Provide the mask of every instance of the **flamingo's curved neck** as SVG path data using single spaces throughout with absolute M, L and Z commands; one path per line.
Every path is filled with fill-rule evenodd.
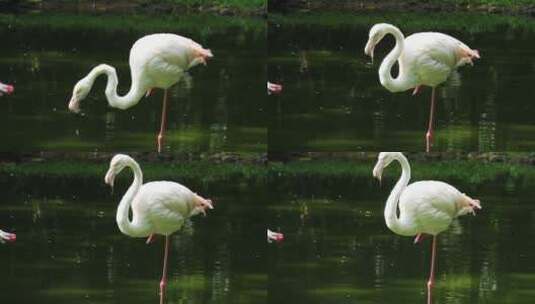
M 131 207 L 132 202 L 136 196 L 138 194 L 143 182 L 142 172 L 139 166 L 136 162 L 132 160 L 126 165 L 131 168 L 134 174 L 134 178 L 133 182 L 125 194 L 122 198 L 120 202 L 117 210 L 116 219 L 118 226 L 121 232 L 129 236 L 134 237 L 143 237 L 149 234 L 148 228 L 141 224 L 139 220 L 136 219 L 137 215 L 134 213 L 133 215 L 134 219 L 130 222 L 129 215 L 129 211 Z
M 146 92 L 148 88 L 144 87 L 134 75 L 132 75 L 132 83 L 129 92 L 123 96 L 119 96 L 117 93 L 118 77 L 115 68 L 106 64 L 101 64 L 91 70 L 89 74 L 86 76 L 92 86 L 95 80 L 100 74 L 107 74 L 107 83 L 105 92 L 108 102 L 111 107 L 122 109 L 126 109 L 136 105 Z
M 391 25 L 386 25 L 386 33 L 392 34 L 395 38 L 396 44 L 394 48 L 383 60 L 379 69 L 379 76 L 381 84 L 391 92 L 398 92 L 407 90 L 413 88 L 415 85 L 408 76 L 407 71 L 407 67 L 404 66 L 403 62 L 399 61 L 399 72 L 397 77 L 393 78 L 391 74 L 391 70 L 393 66 L 398 60 L 404 50 L 404 36 L 400 30 L 396 27 Z
M 409 223 L 405 221 L 399 220 L 404 216 L 400 214 L 400 218 L 398 218 L 397 213 L 398 205 L 400 196 L 407 186 L 410 179 L 411 171 L 409 163 L 405 156 L 400 154 L 395 158 L 400 164 L 402 169 L 402 173 L 400 178 L 394 187 L 386 202 L 386 206 L 384 211 L 384 215 L 387 227 L 391 230 L 397 234 L 402 235 L 410 236 L 416 234 L 414 227 Z

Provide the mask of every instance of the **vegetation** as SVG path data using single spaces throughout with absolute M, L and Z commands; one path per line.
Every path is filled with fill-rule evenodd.
M 133 8 L 148 11 L 156 9 L 173 9 L 178 8 L 182 14 L 185 11 L 208 11 L 212 13 L 226 13 L 231 12 L 241 14 L 245 14 L 258 13 L 266 10 L 266 0 L 155 0 L 114 1 L 94 0 L 0 0 L 0 6 L 23 8 L 28 7 L 36 7 L 43 8 L 43 5 L 52 5 L 54 10 L 62 10 L 62 5 L 66 8 L 75 4 L 79 8 L 83 9 L 85 5 L 89 9 L 103 9 L 111 11 L 118 11 Z
M 535 22 L 530 18 L 518 16 L 499 15 L 466 13 L 453 13 L 449 12 L 428 14 L 430 13 L 402 13 L 386 12 L 381 14 L 373 13 L 368 13 L 356 16 L 354 13 L 328 12 L 298 13 L 289 15 L 277 14 L 269 14 L 269 21 L 276 23 L 281 23 L 292 26 L 305 25 L 319 25 L 325 27 L 352 25 L 359 25 L 366 26 L 381 22 L 388 22 L 402 26 L 405 31 L 415 31 L 424 28 L 428 30 L 438 29 L 445 30 L 460 30 L 473 33 L 486 32 L 494 31 L 507 26 L 507 28 L 535 31 Z
M 212 161 L 200 160 L 189 162 L 162 162 L 140 163 L 146 180 L 157 180 L 162 179 L 186 181 L 197 184 L 213 184 L 229 182 L 236 184 L 247 184 L 281 182 L 301 182 L 314 184 L 326 182 L 334 184 L 341 182 L 346 183 L 354 181 L 371 180 L 371 174 L 374 162 L 335 160 L 292 161 L 286 164 L 276 163 L 266 165 L 255 163 L 216 163 Z M 456 181 L 476 185 L 507 179 L 522 181 L 535 181 L 535 171 L 533 167 L 519 164 L 497 163 L 488 163 L 472 160 L 465 161 L 455 160 L 446 161 L 413 161 L 413 180 L 436 179 L 450 181 Z M 89 161 L 46 161 L 48 162 L 6 163 L 0 164 L 0 179 L 44 178 L 48 180 L 55 179 L 102 179 L 108 167 L 108 163 Z M 385 180 L 394 180 L 400 175 L 398 165 L 385 172 Z
M 170 31 L 189 31 L 198 30 L 198 24 L 205 24 L 204 31 L 215 32 L 232 27 L 240 27 L 249 30 L 263 31 L 265 26 L 263 20 L 256 18 L 237 18 L 229 16 L 217 16 L 206 14 L 199 14 L 182 16 L 170 15 L 163 15 L 156 18 L 145 15 L 128 15 L 128 19 L 120 15 L 84 15 L 62 14 L 34 14 L 22 15 L 0 14 L 0 26 L 19 27 L 24 27 L 28 28 L 35 27 L 47 27 L 52 30 L 77 29 L 75 30 L 94 29 L 108 31 L 126 30 L 139 32 Z

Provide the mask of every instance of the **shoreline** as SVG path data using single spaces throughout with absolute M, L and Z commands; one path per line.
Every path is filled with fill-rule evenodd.
M 155 14 L 183 15 L 198 14 L 210 14 L 222 16 L 251 17 L 262 17 L 266 16 L 266 7 L 253 7 L 233 5 L 224 5 L 215 3 L 207 5 L 174 3 L 163 1 L 123 1 L 97 0 L 95 1 L 45 1 L 47 2 L 34 1 L 21 2 L 14 4 L 0 4 L 0 10 L 4 13 L 70 13 L 117 14 L 132 13 Z
M 513 4 L 509 3 L 500 4 L 496 3 L 471 3 L 468 1 L 447 1 L 433 0 L 423 1 L 373 0 L 363 0 L 350 2 L 343 2 L 319 0 L 312 1 L 286 0 L 271 0 L 268 9 L 270 13 L 303 13 L 321 11 L 338 12 L 403 12 L 407 13 L 446 12 L 461 12 L 484 13 L 511 15 L 526 15 L 535 17 L 535 3 L 517 3 Z

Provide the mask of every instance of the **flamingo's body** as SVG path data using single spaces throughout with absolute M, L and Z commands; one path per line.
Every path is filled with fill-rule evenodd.
M 162 123 L 160 133 L 158 137 L 158 150 L 161 151 L 166 114 L 167 89 L 179 81 L 187 70 L 201 63 L 205 65 L 207 59 L 213 57 L 212 52 L 190 39 L 178 35 L 164 33 L 144 36 L 135 42 L 130 51 L 129 62 L 131 74 L 131 85 L 127 94 L 123 96 L 117 95 L 118 78 L 114 67 L 105 64 L 101 64 L 92 69 L 89 74 L 80 80 L 74 87 L 72 96 L 68 106 L 71 111 L 80 112 L 80 102 L 88 95 L 95 80 L 100 74 L 107 74 L 108 80 L 105 91 L 106 97 L 110 106 L 124 110 L 136 105 L 144 95 L 149 95 L 153 88 L 165 89 L 162 112 Z
M 16 234 L 12 233 L 5 232 L 1 230 L 0 231 L 0 243 L 12 242 L 16 241 Z
M 282 233 L 274 232 L 268 229 L 267 230 L 267 241 L 270 243 L 274 241 L 276 242 L 280 242 L 284 240 L 284 236 Z
M 473 59 L 480 59 L 479 52 L 470 48 L 465 44 L 453 37 L 442 33 L 432 32 L 425 32 L 413 34 L 406 38 L 398 28 L 389 24 L 381 23 L 373 26 L 370 31 L 369 38 L 365 48 L 365 53 L 373 58 L 374 48 L 387 34 L 391 34 L 395 37 L 396 45 L 392 51 L 385 57 L 379 69 L 379 77 L 381 85 L 391 92 L 400 92 L 413 89 L 415 95 L 421 86 L 429 86 L 433 88 L 432 94 L 430 115 L 428 131 L 426 135 L 427 143 L 427 148 L 429 152 L 432 138 L 435 95 L 435 87 L 446 81 L 455 69 L 466 64 L 473 64 Z M 399 66 L 399 72 L 397 78 L 392 78 L 391 70 L 396 61 Z
M 267 91 L 268 95 L 274 94 L 278 94 L 282 92 L 283 86 L 280 84 L 275 83 L 267 82 Z
M 13 93 L 14 91 L 14 86 L 8 84 L 4 84 L 0 82 L 0 96 L 3 96 L 4 94 L 8 94 L 8 95 Z
M 438 181 L 422 181 L 409 184 L 410 176 L 410 166 L 408 161 L 401 152 L 381 152 L 372 174 L 380 180 L 382 175 L 383 169 L 395 160 L 401 164 L 402 174 L 387 200 L 384 215 L 387 227 L 395 233 L 404 236 L 412 236 L 417 235 L 417 239 L 423 234 L 433 235 L 433 240 L 431 270 L 428 285 L 428 303 L 431 304 L 431 290 L 434 280 L 434 270 L 436 251 L 436 235 L 447 229 L 456 217 L 470 213 L 475 215 L 475 209 L 481 209 L 480 202 L 467 196 L 449 184 Z M 399 207 L 399 218 L 398 214 L 398 205 Z
M 170 240 L 169 235 L 180 229 L 186 219 L 199 213 L 205 213 L 205 209 L 213 209 L 212 202 L 203 198 L 182 185 L 174 182 L 164 181 L 151 182 L 143 184 L 142 172 L 136 161 L 127 155 L 118 154 L 111 159 L 110 167 L 105 177 L 105 182 L 113 187 L 115 176 L 121 172 L 125 167 L 131 168 L 134 174 L 134 180 L 119 204 L 116 218 L 118 226 L 122 233 L 132 237 L 146 237 L 153 234 L 161 234 L 166 236 L 163 276 L 160 284 L 161 304 L 164 298 L 167 276 L 167 259 Z M 132 220 L 128 219 L 131 207 Z

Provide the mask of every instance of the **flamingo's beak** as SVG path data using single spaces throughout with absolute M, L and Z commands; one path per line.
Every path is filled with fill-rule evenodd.
M 384 166 L 382 162 L 383 161 L 378 161 L 378 162 L 374 168 L 373 171 L 373 177 L 379 180 L 380 185 L 381 184 L 382 178 L 382 174 Z
M 71 112 L 78 113 L 80 112 L 80 101 L 74 96 L 73 95 L 69 102 L 68 107 Z
M 375 44 L 371 38 L 367 43 L 365 47 L 364 54 L 370 56 L 371 58 L 373 64 L 374 56 L 374 50 Z
M 115 171 L 110 168 L 107 172 L 104 179 L 105 183 L 108 184 L 113 190 L 115 175 Z

